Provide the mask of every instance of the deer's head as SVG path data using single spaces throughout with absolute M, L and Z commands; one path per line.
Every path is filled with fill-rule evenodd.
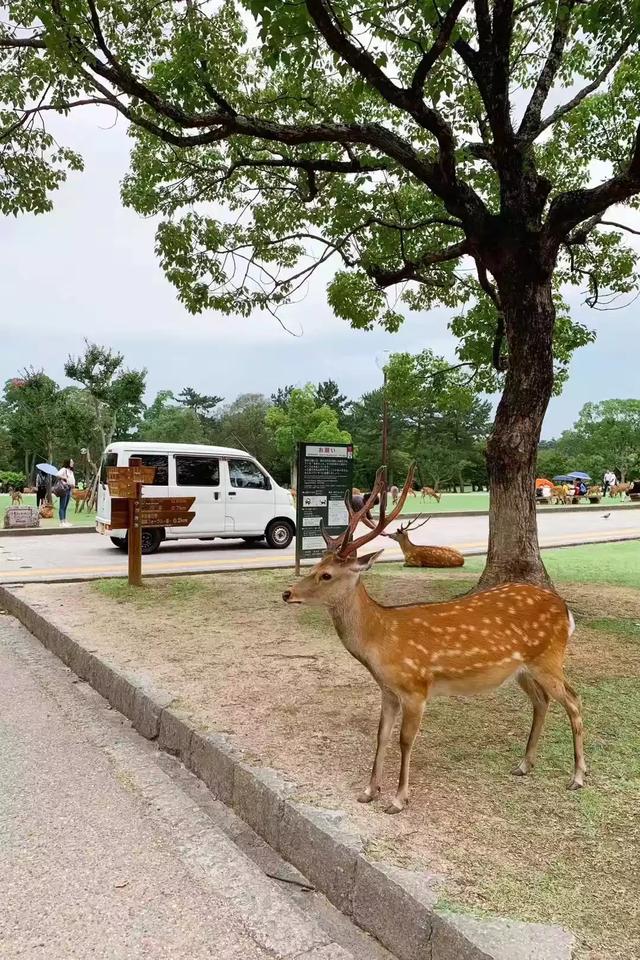
M 399 515 L 413 482 L 414 467 L 412 466 L 399 499 L 390 514 L 386 515 L 387 488 L 383 468 L 379 468 L 372 491 L 360 510 L 354 510 L 349 492 L 345 496 L 345 502 L 349 516 L 348 526 L 342 534 L 334 538 L 329 535 L 321 523 L 321 531 L 327 546 L 326 554 L 308 575 L 283 592 L 283 600 L 288 603 L 302 603 L 332 606 L 341 603 L 354 589 L 362 573 L 369 569 L 383 550 L 361 557 L 356 556 L 358 549 L 384 532 L 385 527 Z M 377 522 L 372 521 L 369 511 L 379 497 L 380 511 Z M 354 540 L 355 530 L 361 522 L 370 529 Z
M 389 532 L 382 535 L 394 540 L 403 546 L 409 543 L 409 533 L 414 531 L 425 525 L 432 517 L 428 515 L 421 523 L 417 523 L 421 516 L 419 516 L 398 527 L 396 531 Z
M 330 553 L 324 556 L 308 575 L 296 582 L 288 589 L 283 592 L 283 601 L 292 604 L 307 604 L 333 606 L 345 601 L 355 588 L 361 574 L 368 570 L 383 551 L 381 550 L 363 557 L 351 556 L 344 559 Z

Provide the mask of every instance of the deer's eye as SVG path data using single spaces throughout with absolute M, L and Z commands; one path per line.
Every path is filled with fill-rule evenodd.
M 329 573 L 327 573 L 326 572 L 321 574 L 321 579 L 325 581 L 328 581 L 332 579 L 332 575 Z

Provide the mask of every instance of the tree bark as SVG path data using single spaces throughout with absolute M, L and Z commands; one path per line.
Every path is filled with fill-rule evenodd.
M 489 543 L 486 566 L 478 584 L 482 589 L 505 582 L 524 581 L 545 585 L 551 583 L 539 553 L 535 497 L 535 475 L 538 444 L 543 420 L 553 389 L 553 362 L 552 341 L 555 316 L 550 279 L 518 282 L 518 277 L 511 275 L 500 287 L 508 350 L 508 367 L 503 395 L 499 403 L 486 454 L 490 483 Z

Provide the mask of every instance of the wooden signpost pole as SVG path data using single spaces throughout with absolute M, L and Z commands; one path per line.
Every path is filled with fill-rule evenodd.
M 142 547 L 141 510 L 141 499 L 142 483 L 135 482 L 135 496 L 129 500 L 128 559 L 128 581 L 130 586 L 142 586 Z M 138 458 L 130 458 L 129 465 L 134 468 L 142 466 L 142 460 Z

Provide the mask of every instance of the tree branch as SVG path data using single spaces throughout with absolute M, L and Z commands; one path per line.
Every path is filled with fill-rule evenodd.
M 451 189 L 456 181 L 455 154 L 455 144 L 452 131 L 440 113 L 426 106 L 421 96 L 416 96 L 414 92 L 397 86 L 378 66 L 370 55 L 361 47 L 354 44 L 334 14 L 327 0 L 305 0 L 308 12 L 316 26 L 332 50 L 337 53 L 389 103 L 409 113 L 418 124 L 436 136 L 440 150 L 440 168 Z
M 576 0 L 558 0 L 554 31 L 548 55 L 524 114 L 518 133 L 518 137 L 524 140 L 532 139 L 539 127 L 542 110 L 561 64 L 571 21 L 571 12 Z
M 419 273 L 422 268 L 453 260 L 458 259 L 468 252 L 468 244 L 465 240 L 442 250 L 426 253 L 416 261 L 405 261 L 402 267 L 395 270 L 387 270 L 374 266 L 368 267 L 367 272 L 379 287 L 385 288 L 396 284 L 405 280 L 420 279 Z
M 558 107 L 547 117 L 540 122 L 536 130 L 532 132 L 531 139 L 535 139 L 545 130 L 574 109 L 588 96 L 592 93 L 602 84 L 630 47 L 637 34 L 635 30 L 628 34 L 626 38 L 616 52 L 605 64 L 593 80 L 583 88 L 568 102 Z
M 444 18 L 441 23 L 440 32 L 431 46 L 424 54 L 415 71 L 410 88 L 413 95 L 422 98 L 424 85 L 429 72 L 447 46 L 460 14 L 466 4 L 467 0 L 453 0 Z
M 0 48 L 15 48 L 46 49 L 46 44 L 44 40 L 38 37 L 24 38 L 12 37 L 8 37 L 0 37 Z
M 605 220 L 601 220 L 595 225 L 609 226 L 625 231 L 635 235 L 640 235 L 640 230 L 634 229 L 624 224 L 616 222 Z
M 556 240 L 564 239 L 580 222 L 603 214 L 609 206 L 627 200 L 640 190 L 640 124 L 637 129 L 630 159 L 625 170 L 596 187 L 562 193 L 555 197 L 551 204 L 547 219 L 546 228 L 548 235 Z

